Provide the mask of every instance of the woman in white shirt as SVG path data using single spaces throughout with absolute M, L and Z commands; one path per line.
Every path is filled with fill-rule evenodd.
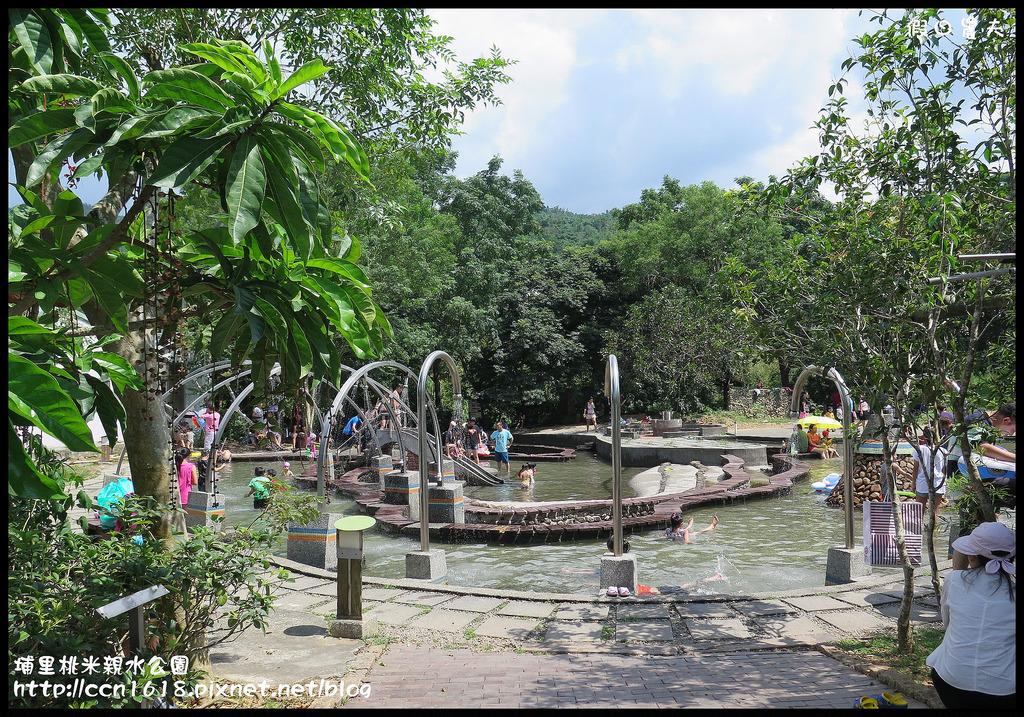
M 941 616 L 946 629 L 942 644 L 926 658 L 934 685 L 945 706 L 950 709 L 990 710 L 1011 709 L 1016 706 L 1015 685 L 1015 657 L 1016 645 L 1015 622 L 1015 533 L 1001 523 L 990 522 L 979 525 L 971 534 L 954 540 L 954 569 L 945 577 L 941 598 Z
M 925 442 L 913 447 L 914 466 L 909 472 L 894 462 L 893 467 L 895 471 L 907 477 L 915 479 L 916 500 L 926 506 L 929 498 L 929 470 L 934 487 L 935 499 L 932 509 L 933 521 L 946 491 L 946 465 L 948 458 L 948 450 L 938 446 L 934 430 L 929 426 L 924 426 L 922 433 Z

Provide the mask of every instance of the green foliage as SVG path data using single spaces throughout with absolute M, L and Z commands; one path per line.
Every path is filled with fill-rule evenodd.
M 917 628 L 915 632 L 914 649 L 909 653 L 900 646 L 894 636 L 887 634 L 878 634 L 866 639 L 839 639 L 835 644 L 838 648 L 873 662 L 881 662 L 898 671 L 909 675 L 917 681 L 922 683 L 930 677 L 931 668 L 924 663 L 926 659 L 941 643 L 945 633 L 945 629 L 935 628 Z
M 46 501 L 9 498 L 9 548 L 11 564 L 19 568 L 9 573 L 9 667 L 20 658 L 33 658 L 33 674 L 18 676 L 23 682 L 34 678 L 69 683 L 78 675 L 43 676 L 37 671 L 39 655 L 79 657 L 123 656 L 127 662 L 126 618 L 102 619 L 94 612 L 97 607 L 156 584 L 165 586 L 171 593 L 148 608 L 146 644 L 138 655 L 147 661 L 157 655 L 165 661 L 178 654 L 189 657 L 189 674 L 171 678 L 193 683 L 201 679 L 207 649 L 250 628 L 265 630 L 273 601 L 270 578 L 275 572 L 268 557 L 289 520 L 310 518 L 317 511 L 312 496 L 281 491 L 270 502 L 271 506 L 252 527 L 235 529 L 225 534 L 210 529 L 195 529 L 190 539 L 176 541 L 169 550 L 153 534 L 163 510 L 143 496 L 128 496 L 121 515 L 130 516 L 130 529 L 100 539 L 72 530 L 66 519 L 71 500 Z M 67 701 L 39 695 L 11 698 L 21 707 L 67 707 Z M 55 480 L 63 481 L 61 464 L 44 455 L 38 462 Z M 134 705 L 130 689 L 127 699 L 99 698 L 90 706 L 123 707 Z M 130 675 L 111 676 L 102 672 L 91 677 L 99 683 L 128 682 Z M 161 689 L 160 678 L 134 677 L 139 691 L 147 680 L 156 682 L 155 689 Z M 79 503 L 90 508 L 88 496 L 80 492 Z

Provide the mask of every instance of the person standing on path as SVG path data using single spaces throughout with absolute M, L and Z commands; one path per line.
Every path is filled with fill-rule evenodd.
M 495 430 L 490 437 L 494 441 L 495 459 L 498 464 L 498 475 L 500 475 L 502 464 L 506 468 L 506 476 L 510 477 L 510 466 L 508 450 L 514 438 L 503 422 L 499 421 Z
M 595 431 L 597 431 L 596 418 L 596 407 L 593 398 L 589 398 L 585 408 L 584 415 L 586 426 L 586 432 L 589 432 L 592 423 Z

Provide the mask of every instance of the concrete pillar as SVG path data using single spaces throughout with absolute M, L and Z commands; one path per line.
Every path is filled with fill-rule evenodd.
M 447 578 L 447 569 L 445 552 L 440 549 L 433 549 L 426 551 L 414 551 L 406 554 L 406 577 L 410 579 L 419 579 L 434 582 L 444 582 Z
M 857 578 L 866 576 L 871 572 L 865 563 L 864 549 L 855 547 L 848 549 L 844 547 L 834 547 L 829 549 L 827 557 L 825 585 L 838 585 L 854 582 Z
M 329 570 L 336 569 L 336 532 L 330 514 L 323 513 L 305 525 L 294 522 L 288 525 L 287 558 L 303 564 Z
M 454 461 L 446 459 L 442 461 L 442 469 L 441 482 L 448 483 L 455 481 L 455 466 Z M 431 484 L 438 484 L 437 462 L 431 462 L 428 467 L 428 479 Z
M 391 472 L 383 475 L 384 502 L 396 505 L 418 505 L 419 500 L 418 495 L 420 489 L 418 472 Z
M 428 487 L 428 523 L 465 523 L 465 509 L 463 500 L 464 494 L 464 483 L 453 482 L 438 486 L 432 485 Z
M 375 476 L 377 485 L 383 487 L 387 475 L 394 471 L 392 455 L 378 455 L 371 458 L 371 468 Z
M 215 494 L 192 489 L 189 493 L 187 505 L 183 506 L 185 514 L 185 523 L 187 528 L 193 528 L 198 526 L 213 528 L 219 524 L 215 519 L 224 519 L 226 511 L 225 501 L 223 494 Z
M 638 590 L 638 577 L 636 559 L 636 554 L 626 553 L 617 557 L 610 551 L 602 556 L 600 574 L 600 585 L 602 593 L 610 586 L 628 587 L 632 595 L 636 595 Z

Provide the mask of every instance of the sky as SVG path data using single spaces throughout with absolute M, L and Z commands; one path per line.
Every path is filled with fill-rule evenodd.
M 517 63 L 507 70 L 514 82 L 496 87 L 503 104 L 468 111 L 462 134 L 452 143 L 459 156 L 455 174 L 463 179 L 484 169 L 495 154 L 503 159 L 502 171 L 510 175 L 517 169 L 534 185 L 546 205 L 585 214 L 598 213 L 639 201 L 643 189 L 660 187 L 666 174 L 686 185 L 709 180 L 726 189 L 741 175 L 765 182 L 771 175 L 781 176 L 801 159 L 818 153 L 817 133 L 813 126 L 828 99 L 828 87 L 842 74 L 841 63 L 858 48 L 851 39 L 879 26 L 854 10 L 688 10 L 426 9 L 436 23 L 433 34 L 453 37 L 450 47 L 461 62 L 488 55 L 492 46 Z M 866 118 L 857 77 L 846 86 L 853 118 Z M 954 38 L 962 36 L 961 14 L 949 13 Z M 95 201 L 101 192 L 80 188 L 84 200 Z M 9 202 L 20 203 L 17 193 L 9 189 Z
M 801 158 L 818 153 L 817 132 L 812 128 L 828 98 L 828 88 L 841 74 L 841 64 L 857 47 L 850 39 L 869 30 L 870 12 L 858 17 L 857 10 L 661 10 L 428 9 L 436 33 L 453 37 L 452 49 L 461 61 L 488 55 L 491 45 L 518 62 L 509 71 L 514 83 L 497 87 L 504 104 L 472 111 L 453 147 L 460 154 L 455 174 L 464 178 L 484 169 L 492 156 L 501 156 L 505 174 L 520 169 L 548 205 L 588 215 L 637 202 L 643 189 L 660 187 L 666 174 L 686 185 L 709 180 L 726 189 L 741 175 L 764 181 L 771 175 L 781 176 Z

